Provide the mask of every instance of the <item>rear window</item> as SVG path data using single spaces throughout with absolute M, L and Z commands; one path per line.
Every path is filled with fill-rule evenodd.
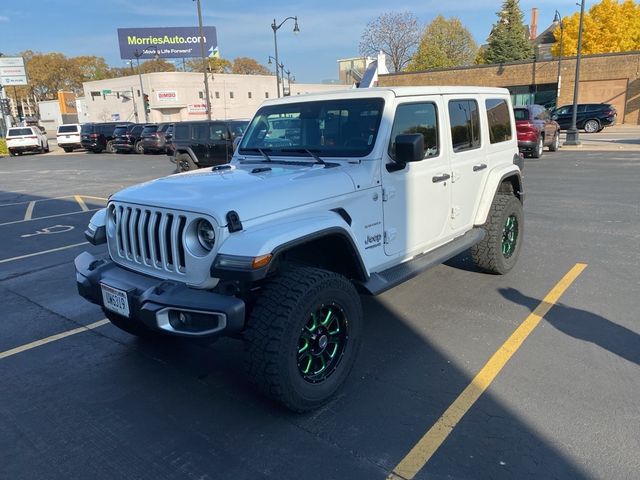
M 77 133 L 78 131 L 78 126 L 76 125 L 62 125 L 58 127 L 58 133 Z
M 94 132 L 94 125 L 88 124 L 84 124 L 86 125 L 82 125 L 81 129 L 81 133 L 84 134 L 90 134 Z
M 157 131 L 158 131 L 158 129 L 157 125 L 149 125 L 144 127 L 142 131 L 142 135 L 146 135 L 151 134 Z
M 34 135 L 34 133 L 30 128 L 24 127 L 26 128 L 12 128 L 8 130 L 8 134 L 7 135 L 8 137 L 17 136 Z
M 115 136 L 119 135 L 123 135 L 127 133 L 128 126 L 119 126 L 118 127 L 117 126 L 113 132 L 114 137 Z
M 516 121 L 521 120 L 529 120 L 529 113 L 528 109 L 519 108 L 515 108 L 517 109 L 514 109 L 514 116 Z

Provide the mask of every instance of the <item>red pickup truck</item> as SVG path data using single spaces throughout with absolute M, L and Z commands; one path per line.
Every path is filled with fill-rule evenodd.
M 556 121 L 552 120 L 549 111 L 540 105 L 527 105 L 514 107 L 519 151 L 524 154 L 529 155 L 534 158 L 538 158 L 542 156 L 544 147 L 548 147 L 550 151 L 557 151 L 559 147 L 560 126 Z

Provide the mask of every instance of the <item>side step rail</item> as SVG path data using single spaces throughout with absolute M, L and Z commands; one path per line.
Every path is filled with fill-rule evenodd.
M 381 272 L 373 273 L 366 282 L 362 282 L 357 285 L 362 292 L 371 295 L 377 295 L 396 286 L 405 281 L 416 276 L 425 271 L 446 261 L 471 247 L 482 240 L 486 233 L 484 229 L 480 228 L 474 228 L 462 236 L 430 252 L 417 256 L 412 259 Z

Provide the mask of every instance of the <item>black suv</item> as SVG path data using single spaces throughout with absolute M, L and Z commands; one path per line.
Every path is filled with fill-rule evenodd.
M 158 124 L 148 124 L 144 126 L 144 130 L 142 132 L 142 147 L 144 151 L 143 153 L 167 153 L 167 148 L 166 135 L 169 129 L 174 124 L 168 123 L 162 123 Z
M 118 153 L 128 153 L 134 151 L 137 153 L 143 153 L 141 136 L 144 126 L 139 124 L 134 124 L 122 125 L 122 124 L 115 127 L 114 134 L 113 148 Z
M 193 170 L 197 168 L 228 163 L 234 152 L 234 140 L 242 135 L 249 122 L 244 120 L 226 120 L 224 121 L 199 121 L 181 122 L 174 125 L 172 141 L 175 151 L 172 161 L 176 164 L 179 171 Z
M 130 122 L 124 124 L 119 122 L 108 122 L 104 123 L 91 123 L 83 124 L 81 128 L 81 146 L 90 152 L 99 153 L 105 150 L 110 153 L 114 153 L 115 151 L 113 144 L 115 127 L 119 125 L 129 125 Z
M 577 116 L 576 127 L 588 133 L 598 132 L 604 129 L 605 127 L 614 125 L 617 118 L 617 111 L 613 105 L 604 103 L 600 104 L 577 104 Z M 566 130 L 571 127 L 573 110 L 572 105 L 565 105 L 553 110 L 551 118 L 557 122 L 562 130 Z

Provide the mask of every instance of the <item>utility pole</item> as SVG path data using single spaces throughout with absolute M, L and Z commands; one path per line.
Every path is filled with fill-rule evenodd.
M 205 54 L 205 50 L 202 21 L 201 4 L 200 0 L 193 0 L 197 2 L 197 7 L 199 30 L 199 40 L 201 53 L 203 73 L 204 77 L 205 94 L 207 114 L 207 119 L 211 121 L 211 104 L 210 99 L 208 77 L 207 72 L 208 68 L 207 61 Z
M 134 115 L 135 119 L 135 123 L 138 123 L 139 121 L 139 116 L 136 102 L 135 99 L 133 86 L 130 90 L 131 95 L 131 99 L 133 103 Z

